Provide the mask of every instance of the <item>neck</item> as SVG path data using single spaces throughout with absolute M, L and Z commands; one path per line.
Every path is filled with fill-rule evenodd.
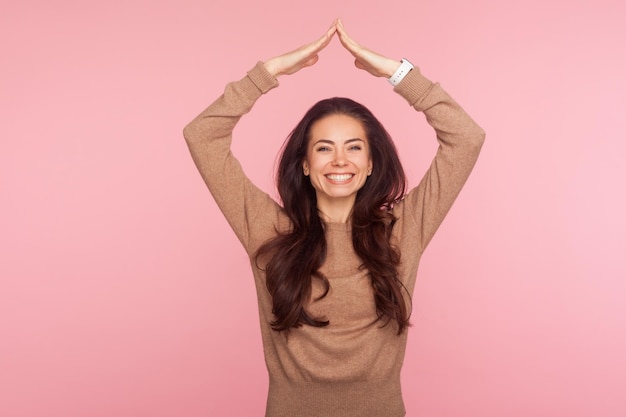
M 354 205 L 354 198 L 350 198 L 346 199 L 333 199 L 333 201 L 318 201 L 317 207 L 320 217 L 324 222 L 331 223 L 347 223 L 351 216 Z

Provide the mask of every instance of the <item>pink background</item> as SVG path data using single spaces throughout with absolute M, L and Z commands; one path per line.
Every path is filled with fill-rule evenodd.
M 488 132 L 481 159 L 466 188 L 424 257 L 414 299 L 415 307 L 403 379 L 408 416 L 584 416 L 623 417 L 626 413 L 626 270 L 624 266 L 626 133 L 625 2 L 617 0 L 503 2 L 499 0 L 407 2 L 319 1 L 142 1 L 103 2 L 49 1 L 4 2 L 0 7 L 0 278 L 0 415 L 9 417 L 126 416 L 257 416 L 263 413 L 267 385 L 253 285 L 246 256 L 220 214 L 195 169 L 182 138 L 182 127 L 221 93 L 226 82 L 242 77 L 255 63 L 319 37 L 337 15 L 342 17 L 350 34 L 362 43 L 389 56 L 411 58 L 429 77 L 440 82 Z M 249 175 L 262 187 L 272 191 L 272 169 L 277 150 L 290 129 L 313 101 L 333 95 L 349 96 L 371 107 L 395 137 L 413 186 L 420 178 L 435 150 L 431 129 L 384 82 L 354 69 L 350 58 L 334 40 L 314 68 L 281 80 L 281 87 L 263 98 L 238 127 L 235 150 Z

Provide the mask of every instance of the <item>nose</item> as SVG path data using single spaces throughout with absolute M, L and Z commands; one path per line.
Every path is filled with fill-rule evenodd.
M 334 155 L 333 161 L 333 165 L 338 166 L 345 166 L 347 162 L 346 161 L 344 152 L 342 150 L 338 150 Z

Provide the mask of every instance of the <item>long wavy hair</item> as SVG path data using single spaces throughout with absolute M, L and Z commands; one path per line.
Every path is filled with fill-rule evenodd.
M 367 136 L 373 167 L 373 171 L 357 194 L 350 218 L 352 226 L 352 242 L 355 252 L 362 261 L 360 268 L 368 272 L 374 292 L 377 318 L 387 324 L 392 321 L 396 321 L 399 335 L 409 326 L 409 312 L 402 292 L 408 293 L 399 279 L 397 269 L 400 262 L 400 253 L 390 240 L 393 227 L 397 219 L 393 216 L 391 209 L 405 194 L 406 178 L 395 147 L 388 133 L 383 126 L 366 107 L 348 98 L 329 98 L 318 102 L 308 111 L 287 138 L 283 146 L 276 175 L 277 188 L 286 214 L 291 222 L 291 230 L 279 233 L 260 247 L 255 256 L 256 265 L 262 265 L 266 273 L 266 285 L 272 297 L 274 320 L 270 323 L 275 331 L 286 331 L 304 324 L 319 327 L 327 326 L 330 322 L 322 317 L 312 317 L 305 308 L 312 295 L 312 279 L 319 279 L 326 290 L 313 301 L 326 297 L 330 288 L 329 281 L 319 270 L 326 258 L 327 248 L 324 231 L 324 226 L 317 209 L 316 192 L 307 176 L 303 175 L 303 162 L 306 158 L 311 128 L 316 121 L 333 114 L 347 115 L 361 122 Z

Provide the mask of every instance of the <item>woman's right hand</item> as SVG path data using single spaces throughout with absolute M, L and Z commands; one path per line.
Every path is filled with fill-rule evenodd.
M 294 73 L 305 67 L 311 66 L 319 60 L 318 53 L 328 45 L 337 30 L 337 20 L 335 20 L 331 26 L 322 37 L 313 42 L 303 46 L 295 50 L 267 60 L 264 64 L 269 73 L 275 77 Z

